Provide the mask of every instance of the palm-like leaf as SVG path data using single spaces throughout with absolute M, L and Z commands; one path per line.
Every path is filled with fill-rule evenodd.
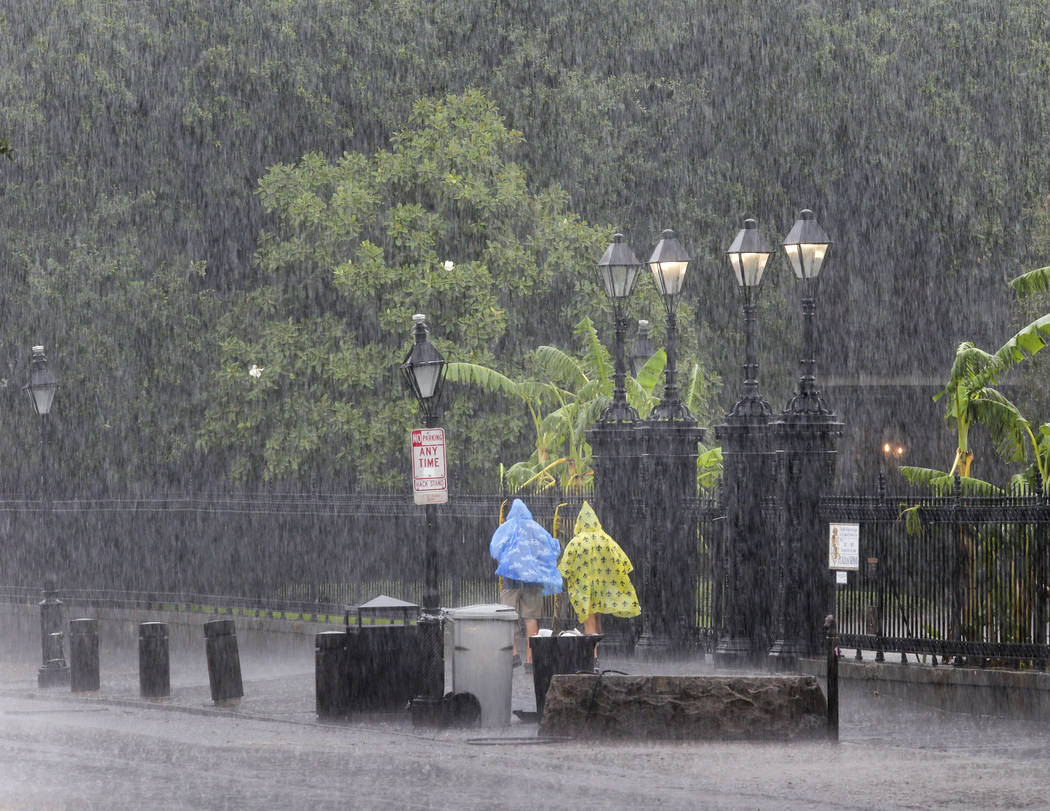
M 522 397 L 521 384 L 496 371 L 478 364 L 459 362 L 451 362 L 447 364 L 446 379 L 451 382 L 467 385 L 473 385 L 489 392 L 502 394 L 512 397 Z
M 1000 455 L 1009 462 L 1023 462 L 1026 458 L 1026 451 L 1033 439 L 1028 420 L 1022 415 L 1014 404 L 996 389 L 987 387 L 976 392 L 969 402 L 973 421 L 986 427 L 989 431 Z
M 929 486 L 941 490 L 949 490 L 953 488 L 956 477 L 952 474 L 939 470 L 920 467 L 902 465 L 899 469 L 902 475 L 909 483 Z M 980 495 L 1002 491 L 990 483 L 983 480 L 960 475 L 959 480 L 962 493 L 966 495 Z
M 551 380 L 570 389 L 578 389 L 590 381 L 586 370 L 581 362 L 564 351 L 556 347 L 550 346 L 539 346 L 535 352 L 535 356 L 540 370 L 549 376 Z
M 1009 285 L 1013 288 L 1020 298 L 1039 293 L 1050 292 L 1050 266 L 1029 271 L 1010 281 Z

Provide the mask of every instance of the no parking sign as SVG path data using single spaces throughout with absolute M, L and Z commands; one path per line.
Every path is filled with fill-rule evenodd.
M 439 428 L 416 429 L 411 432 L 411 447 L 413 467 L 413 485 L 414 503 L 423 505 L 444 503 L 448 501 L 444 430 L 440 427 Z

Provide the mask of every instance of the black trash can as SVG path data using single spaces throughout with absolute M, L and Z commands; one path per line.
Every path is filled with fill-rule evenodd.
M 533 636 L 528 639 L 532 651 L 533 677 L 537 711 L 542 719 L 545 697 L 553 675 L 558 674 L 594 673 L 594 647 L 603 638 L 603 634 L 585 634 L 580 635 L 546 636 Z
M 243 694 L 243 689 L 235 624 L 232 619 L 219 619 L 205 622 L 206 654 L 212 700 L 216 704 L 229 704 L 238 703 Z
M 83 692 L 98 691 L 100 687 L 99 658 L 99 643 L 96 618 L 78 618 L 70 620 L 70 680 L 71 692 Z
M 410 700 L 420 694 L 423 682 L 424 652 L 418 625 L 392 625 L 351 629 L 346 636 L 350 710 L 360 711 L 392 711 L 404 709 Z
M 348 714 L 350 703 L 350 685 L 348 668 L 347 631 L 326 631 L 315 634 L 315 702 L 316 714 L 321 718 L 339 718 Z
M 139 625 L 139 646 L 140 696 L 151 698 L 161 698 L 170 696 L 170 671 L 168 625 L 163 622 L 144 622 Z

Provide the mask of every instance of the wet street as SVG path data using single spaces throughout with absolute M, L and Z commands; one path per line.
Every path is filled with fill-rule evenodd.
M 210 700 L 206 673 L 194 666 L 173 669 L 171 699 L 140 700 L 133 667 L 112 674 L 98 695 L 74 696 L 62 689 L 37 690 L 33 665 L 8 662 L 0 672 L 0 809 L 19 809 L 626 808 L 1050 808 L 1044 765 L 1050 757 L 1050 735 L 1043 724 L 932 711 L 878 696 L 843 691 L 841 744 L 613 743 L 599 744 L 537 739 L 535 725 L 518 722 L 502 729 L 418 731 L 404 717 L 376 716 L 345 723 L 320 723 L 314 713 L 312 664 L 295 658 L 269 662 L 249 655 L 244 658 L 245 697 L 237 709 L 217 709 Z M 515 670 L 514 709 L 532 709 L 530 676 Z M 630 662 L 608 664 L 628 669 Z

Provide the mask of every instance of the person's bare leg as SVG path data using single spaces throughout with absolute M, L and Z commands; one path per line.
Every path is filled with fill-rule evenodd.
M 593 613 L 584 619 L 584 630 L 585 634 L 601 634 L 601 614 Z M 598 654 L 598 644 L 594 645 L 594 657 L 597 658 Z
M 537 619 L 532 619 L 526 618 L 524 621 L 526 636 L 525 644 L 526 648 L 526 663 L 532 663 L 532 649 L 527 638 L 537 635 L 539 628 L 539 623 Z

